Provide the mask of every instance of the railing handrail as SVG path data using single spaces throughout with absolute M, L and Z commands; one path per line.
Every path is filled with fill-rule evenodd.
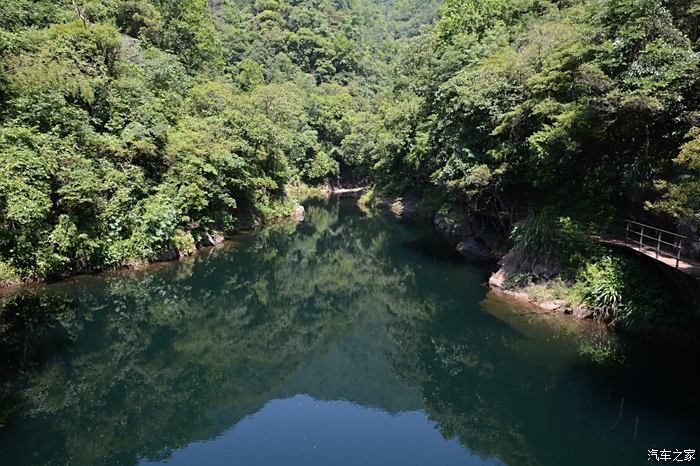
M 687 239 L 687 237 L 683 235 L 673 232 L 659 228 L 646 224 L 629 219 L 624 219 L 625 223 L 630 223 L 654 230 L 669 234 L 678 237 L 682 239 Z
M 677 250 L 680 246 L 676 243 L 670 243 L 666 241 L 660 240 L 656 237 L 651 236 L 643 234 L 642 235 L 640 231 L 629 230 L 631 231 L 637 235 L 657 242 L 658 243 L 666 245 L 671 247 Z
M 655 252 L 657 260 L 660 254 L 675 259 L 675 268 L 679 267 L 683 244 L 683 240 L 688 238 L 682 235 L 628 219 L 625 219 L 625 237 L 626 241 L 633 241 L 638 247 L 641 252 L 643 247 L 652 248 Z M 672 236 L 674 242 L 672 243 L 662 240 L 662 233 Z M 672 248 L 673 253 L 662 250 L 662 244 Z M 643 243 L 645 238 L 655 242 L 655 246 Z M 654 237 L 644 233 L 646 229 L 651 233 L 657 234 Z M 633 225 L 639 226 L 640 230 L 635 230 Z M 630 239 L 630 234 L 635 237 Z

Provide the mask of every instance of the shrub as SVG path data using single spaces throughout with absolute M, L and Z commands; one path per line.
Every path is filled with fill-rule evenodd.
M 599 318 L 608 321 L 614 321 L 618 315 L 621 306 L 623 302 L 623 294 L 625 286 L 624 273 L 620 259 L 609 256 L 605 256 L 600 260 L 586 265 L 580 275 L 580 280 L 583 285 L 584 300 L 596 309 L 596 313 Z
M 542 212 L 530 217 L 525 221 L 515 226 L 512 233 L 512 240 L 526 262 L 533 264 L 537 261 L 551 256 L 558 236 L 558 227 L 556 219 L 551 210 L 543 210 Z
M 580 272 L 576 286 L 581 292 L 584 302 L 594 309 L 596 318 L 630 330 L 641 331 L 649 330 L 656 325 L 660 317 L 659 310 L 667 310 L 671 308 L 671 299 L 658 282 L 653 276 L 644 272 L 637 262 L 627 258 L 615 256 L 608 254 L 596 261 L 586 264 Z
M 19 283 L 20 279 L 19 274 L 9 265 L 2 261 L 0 261 L 0 287 L 3 287 Z
M 173 243 L 178 252 L 182 256 L 186 256 L 191 254 L 195 249 L 195 241 L 191 233 L 187 231 L 180 229 L 176 229 L 173 235 Z

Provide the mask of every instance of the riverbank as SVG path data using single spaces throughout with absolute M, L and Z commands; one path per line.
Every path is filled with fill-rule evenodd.
M 13 289 L 34 284 L 51 283 L 85 275 L 94 275 L 121 270 L 138 270 L 158 264 L 185 259 L 234 239 L 238 235 L 242 233 L 256 230 L 272 222 L 290 220 L 299 222 L 305 219 L 305 210 L 301 203 L 309 197 L 318 197 L 327 198 L 332 195 L 358 197 L 365 191 L 367 187 L 355 187 L 351 188 L 333 187 L 327 184 L 315 186 L 303 184 L 288 185 L 285 191 L 287 198 L 282 204 L 283 208 L 278 209 L 266 218 L 255 218 L 239 229 L 228 233 L 197 227 L 197 231 L 191 230 L 174 230 L 172 247 L 165 248 L 149 260 L 131 260 L 115 265 L 97 267 L 90 270 L 81 270 L 58 274 L 54 276 L 48 277 L 22 279 L 9 273 L 5 273 L 3 269 L 4 263 L 0 262 L 0 290 Z
M 655 337 L 669 337 L 697 341 L 692 329 L 700 327 L 700 319 L 691 296 L 697 296 L 697 292 L 688 292 L 696 283 L 683 283 L 683 277 L 678 277 L 632 254 L 602 245 L 590 240 L 570 218 L 560 218 L 562 231 L 544 243 L 576 245 L 571 250 L 559 251 L 550 248 L 539 251 L 526 251 L 519 236 L 528 228 L 527 221 L 518 222 L 515 235 L 511 234 L 512 226 L 483 215 L 470 213 L 463 207 L 449 203 L 433 203 L 432 210 L 425 208 L 425 202 L 418 196 L 375 195 L 371 192 L 360 201 L 364 204 L 390 211 L 395 215 L 407 218 L 421 218 L 432 223 L 443 236 L 466 260 L 474 262 L 490 262 L 495 264 L 487 285 L 494 293 L 542 312 L 568 316 L 577 320 L 596 320 L 615 330 L 633 332 Z M 558 234 L 573 235 L 561 242 Z
M 500 232 L 486 221 L 475 216 L 470 217 L 465 213 L 458 210 L 456 206 L 442 206 L 433 212 L 423 212 L 419 216 L 419 198 L 414 196 L 393 196 L 389 195 L 365 200 L 374 207 L 391 211 L 394 215 L 410 218 L 422 217 L 432 222 L 434 226 L 442 235 L 466 260 L 483 262 L 488 261 L 500 264 L 499 268 L 493 272 L 487 284 L 499 296 L 538 308 L 542 311 L 559 313 L 572 314 L 580 318 L 591 318 L 593 313 L 573 308 L 562 300 L 552 299 L 544 299 L 536 294 L 523 289 L 509 289 L 508 280 L 517 273 L 517 266 L 511 261 L 506 260 L 505 264 L 500 262 L 509 257 L 507 246 L 507 234 Z
M 286 207 L 272 214 L 264 220 L 259 219 L 249 222 L 246 226 L 234 231 L 226 233 L 205 228 L 198 228 L 196 232 L 188 230 L 175 230 L 171 247 L 165 248 L 148 260 L 130 260 L 114 265 L 107 265 L 87 270 L 80 270 L 63 273 L 47 277 L 32 277 L 25 279 L 15 276 L 4 276 L 0 267 L 0 290 L 12 289 L 33 284 L 62 281 L 72 277 L 87 275 L 98 275 L 102 273 L 126 269 L 137 270 L 157 264 L 181 260 L 190 257 L 210 248 L 215 247 L 234 238 L 243 232 L 256 230 L 269 223 L 286 220 L 302 222 L 306 214 L 300 200 L 309 195 L 314 195 L 317 191 L 310 187 L 308 193 L 302 193 L 299 197 L 291 196 L 287 197 Z M 4 265 L 0 261 L 0 266 Z
M 555 274 L 550 279 L 543 279 L 536 283 L 530 283 L 524 284 L 520 282 L 523 273 L 522 258 L 516 249 L 512 249 L 499 260 L 497 270 L 493 272 L 488 281 L 489 286 L 494 292 L 512 299 L 536 306 L 543 311 L 571 315 L 579 319 L 591 319 L 595 317 L 595 309 L 585 303 L 579 298 L 575 297 L 571 284 L 567 283 Z

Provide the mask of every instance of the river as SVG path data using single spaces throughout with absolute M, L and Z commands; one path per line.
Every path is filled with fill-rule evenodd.
M 359 209 L 351 200 L 307 200 L 307 218 L 301 223 L 279 222 L 183 261 L 7 291 L 0 295 L 3 364 L 0 370 L 0 465 L 33 465 L 404 465 L 649 465 L 649 450 L 696 450 L 700 448 L 699 353 L 669 348 L 670 344 L 623 339 L 594 324 L 535 313 L 489 294 L 484 285 L 492 266 L 469 265 L 453 252 L 430 226 Z

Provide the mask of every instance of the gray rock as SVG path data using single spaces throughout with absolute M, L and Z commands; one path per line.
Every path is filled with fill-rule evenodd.
M 592 318 L 593 316 L 593 310 L 587 306 L 583 305 L 580 305 L 573 309 L 572 315 L 577 318 L 579 319 L 583 319 Z
M 454 212 L 442 213 L 438 212 L 435 216 L 433 220 L 436 229 L 454 246 L 468 239 L 473 239 L 486 246 L 489 250 L 488 256 L 491 256 L 491 251 L 496 243 L 499 236 L 491 232 L 482 224 L 481 219 L 475 216 L 465 216 Z
M 434 224 L 436 229 L 442 233 L 446 233 L 447 228 L 447 224 L 445 219 L 441 217 L 436 216 L 434 220 Z
M 407 218 L 414 217 L 417 213 L 417 199 L 409 196 L 404 197 L 398 196 L 386 196 L 378 199 L 374 201 L 374 206 L 391 210 L 391 212 L 398 216 Z
M 396 198 L 396 199 L 390 206 L 391 211 L 396 215 L 401 217 L 404 213 L 405 209 L 404 205 L 403 200 L 402 198 Z
M 416 205 L 417 207 L 417 199 L 410 197 L 404 197 L 403 200 L 403 210 L 402 215 L 406 217 L 414 217 L 417 212 Z
M 212 236 L 207 229 L 205 230 L 202 235 L 201 245 L 206 247 L 209 246 L 214 246 L 222 243 L 226 239 L 222 235 L 218 235 Z
M 468 259 L 475 260 L 487 260 L 492 258 L 491 249 L 477 239 L 469 238 L 457 244 L 456 250 L 462 255 Z
M 547 311 L 561 313 L 566 313 L 567 309 L 566 301 L 561 300 L 547 300 L 536 303 L 539 307 Z
M 453 219 L 452 219 L 439 213 L 434 217 L 434 224 L 436 228 L 452 245 L 456 245 L 466 237 L 460 225 Z
M 448 225 L 447 221 L 444 217 L 439 214 L 436 214 L 436 215 L 433 222 L 437 230 L 438 230 L 444 233 L 447 233 L 448 229 Z
M 489 285 L 495 288 L 504 289 L 508 288 L 506 284 L 509 277 L 518 272 L 519 269 L 522 262 L 522 257 L 520 253 L 513 249 L 503 256 L 499 262 L 500 268 L 494 273 L 493 273 L 489 279 Z

